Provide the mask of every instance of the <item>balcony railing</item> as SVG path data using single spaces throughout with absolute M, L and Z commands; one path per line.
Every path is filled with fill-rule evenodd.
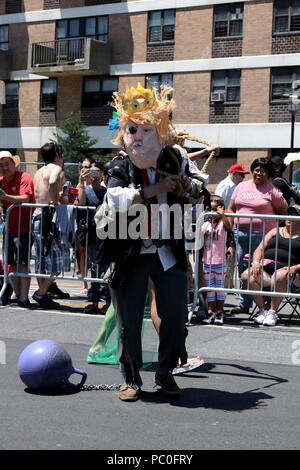
M 54 76 L 58 73 L 70 74 L 79 72 L 88 74 L 95 73 L 99 74 L 104 73 L 109 73 L 110 57 L 110 47 L 108 43 L 90 38 L 74 38 L 70 39 L 59 39 L 52 41 L 41 42 L 31 44 L 29 52 L 28 67 L 31 72 L 50 76 Z
M 57 66 L 69 64 L 74 64 L 78 61 L 84 61 L 85 55 L 85 44 L 86 38 L 78 38 L 74 39 L 65 39 L 36 43 L 32 44 L 32 56 L 31 67 L 38 67 Z

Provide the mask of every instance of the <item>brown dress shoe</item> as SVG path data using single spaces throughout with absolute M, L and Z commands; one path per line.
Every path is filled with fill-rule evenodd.
M 119 396 L 120 400 L 125 401 L 132 401 L 130 402 L 137 401 L 139 398 L 139 389 L 132 386 L 124 382 L 121 386 L 119 393 Z

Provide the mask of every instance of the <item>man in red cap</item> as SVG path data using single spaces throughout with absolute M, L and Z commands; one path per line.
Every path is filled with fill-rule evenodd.
M 250 173 L 244 169 L 242 164 L 234 164 L 229 168 L 227 177 L 219 183 L 215 191 L 215 195 L 222 197 L 225 205 L 225 209 L 227 209 L 229 205 L 233 192 L 236 186 L 243 181 L 245 175 Z

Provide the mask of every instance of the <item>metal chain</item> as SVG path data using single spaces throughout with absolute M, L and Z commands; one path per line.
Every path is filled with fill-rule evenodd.
M 119 391 L 121 386 L 121 384 L 113 384 L 109 385 L 105 384 L 101 384 L 97 385 L 93 384 L 86 384 L 80 387 L 80 391 L 92 391 L 96 390 L 107 391 Z

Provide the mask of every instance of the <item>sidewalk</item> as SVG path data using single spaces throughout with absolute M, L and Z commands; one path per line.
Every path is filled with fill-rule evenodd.
M 90 303 L 86 294 L 81 294 L 82 285 L 82 281 L 75 279 L 73 280 L 61 280 L 59 279 L 56 281 L 58 286 L 61 290 L 70 294 L 70 298 L 66 299 L 53 299 L 61 305 L 60 312 L 66 312 L 87 315 L 82 313 L 84 307 Z M 230 310 L 238 305 L 238 295 L 234 293 L 227 294 L 224 306 L 224 326 L 241 327 L 254 327 L 253 319 L 249 319 L 255 306 L 254 302 L 249 314 L 242 313 L 242 314 L 231 315 Z M 285 323 L 289 317 L 291 312 L 291 306 L 286 306 L 280 313 L 282 319 L 278 321 L 277 325 L 270 328 L 284 328 L 294 328 L 298 329 L 300 326 L 300 317 L 295 313 L 289 325 L 285 327 Z M 35 290 L 37 290 L 37 279 L 33 277 L 31 283 L 29 294 L 29 299 L 32 304 L 32 309 L 38 308 L 37 304 L 32 299 L 32 295 Z M 197 306 L 193 317 L 191 321 L 191 326 L 200 325 L 202 320 L 196 314 L 198 307 Z M 102 299 L 99 303 L 99 309 L 106 304 Z M 4 307 L 0 306 L 0 310 Z M 95 317 L 95 314 L 90 315 Z

